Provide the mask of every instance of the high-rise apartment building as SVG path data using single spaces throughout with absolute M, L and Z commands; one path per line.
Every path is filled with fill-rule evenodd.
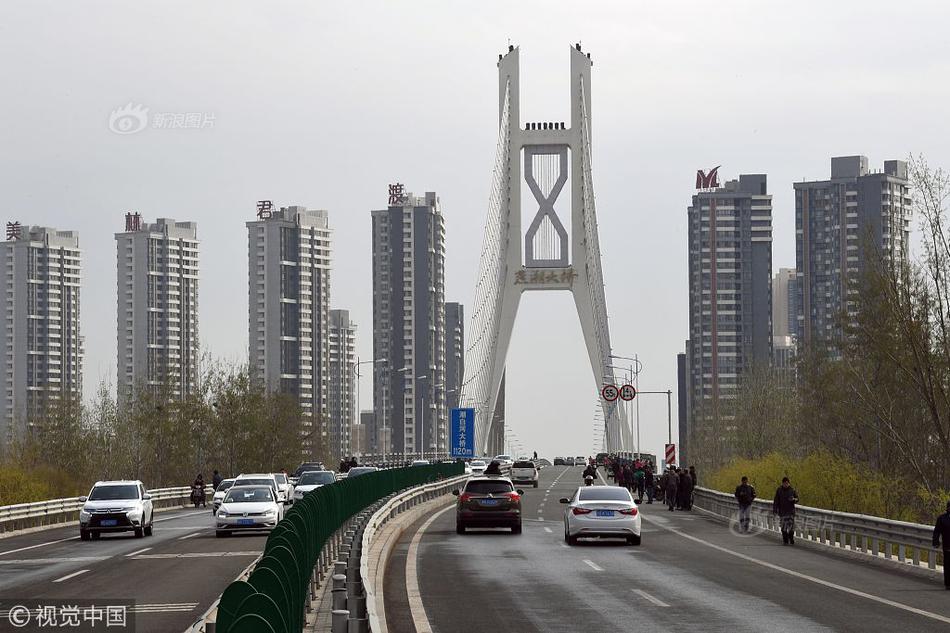
M 0 329 L 0 447 L 4 447 L 28 424 L 41 422 L 50 403 L 64 396 L 81 397 L 82 381 L 83 342 L 80 333 L 80 253 L 77 233 L 36 226 L 22 226 L 16 221 L 7 224 L 7 241 L 0 243 L 0 281 L 2 285 L 2 325 Z
M 464 324 L 464 306 L 460 303 L 451 302 L 445 304 L 445 389 L 446 407 L 449 412 L 454 408 L 459 407 L 462 385 L 464 378 L 464 355 L 465 347 Z
M 331 237 L 327 211 L 291 206 L 273 212 L 268 205 L 259 205 L 258 220 L 248 222 L 249 364 L 252 377 L 265 385 L 268 390 L 291 395 L 298 402 L 301 412 L 301 446 L 304 457 L 322 458 L 321 452 L 328 448 L 329 385 L 330 381 L 329 350 L 330 337 L 329 304 Z
M 182 222 L 161 218 L 151 224 L 143 223 L 139 213 L 127 213 L 125 231 L 115 234 L 117 246 L 117 391 L 119 403 L 126 403 L 139 390 L 146 390 L 175 399 L 185 396 L 195 388 L 198 378 L 199 343 L 198 312 L 199 246 L 195 222 Z
M 438 199 L 434 192 L 427 192 L 424 197 L 403 194 L 400 186 L 392 186 L 388 209 L 372 211 L 374 336 L 374 406 L 379 437 L 391 433 L 392 447 L 378 446 L 379 451 L 403 453 L 446 451 L 448 442 L 445 400 L 445 371 L 444 222 Z
M 331 455 L 334 459 L 351 456 L 354 452 L 352 434 L 357 424 L 356 413 L 357 409 L 356 394 L 356 351 L 355 347 L 356 325 L 350 318 L 349 311 L 336 309 L 329 312 L 330 329 L 329 334 L 329 436 Z
M 796 351 L 797 321 L 798 282 L 796 270 L 791 268 L 781 268 L 774 276 L 772 286 L 772 362 L 775 367 L 781 369 L 791 369 Z
M 728 181 L 721 187 L 696 193 L 688 210 L 689 240 L 689 331 L 688 352 L 690 420 L 688 424 L 692 433 L 700 432 L 704 420 L 721 418 L 720 402 L 733 396 L 741 375 L 754 364 L 768 366 L 771 358 L 772 275 L 771 271 L 772 207 L 765 175 L 740 175 L 739 180 Z
M 865 256 L 868 248 L 876 250 L 875 256 L 893 262 L 907 260 L 912 204 L 906 161 L 885 160 L 883 172 L 870 172 L 864 155 L 831 158 L 831 176 L 830 180 L 795 183 L 796 223 L 797 321 L 795 329 L 799 343 L 808 346 L 817 342 L 833 344 L 841 334 L 840 324 L 854 315 L 855 305 L 853 299 L 865 267 Z

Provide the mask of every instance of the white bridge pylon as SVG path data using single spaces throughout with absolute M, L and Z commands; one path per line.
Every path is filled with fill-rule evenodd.
M 571 122 L 521 123 L 519 101 L 519 49 L 511 46 L 507 54 L 499 56 L 499 130 L 488 211 L 466 355 L 462 402 L 476 409 L 476 450 L 480 455 L 501 453 L 502 449 L 504 416 L 499 416 L 499 398 L 512 331 L 522 294 L 529 291 L 567 291 L 572 292 L 589 356 L 596 392 L 605 384 L 617 384 L 611 364 L 611 350 L 591 172 L 591 60 L 578 45 L 571 48 Z M 632 450 L 632 437 L 621 405 L 600 399 L 606 423 L 607 451 Z M 525 232 L 522 228 L 522 182 L 532 194 L 523 204 L 537 213 Z M 555 203 L 570 195 L 569 230 L 558 215 Z M 577 424 L 587 426 L 589 420 L 576 420 Z

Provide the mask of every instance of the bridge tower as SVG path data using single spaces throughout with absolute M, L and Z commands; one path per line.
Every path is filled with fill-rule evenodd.
M 604 383 L 616 384 L 610 358 L 611 350 L 592 181 L 591 154 L 591 61 L 578 44 L 570 49 L 571 122 L 521 122 L 519 95 L 519 49 L 510 45 L 507 53 L 499 56 L 499 126 L 490 197 L 471 321 L 462 401 L 476 409 L 476 449 L 479 454 L 499 454 L 504 435 L 504 380 L 506 357 L 520 300 L 524 292 L 567 291 L 573 295 L 592 369 L 596 393 Z M 632 437 L 621 405 L 601 399 L 606 427 L 608 451 L 632 450 Z M 522 203 L 529 212 L 536 211 L 528 227 L 522 227 Z M 531 194 L 522 201 L 522 182 Z

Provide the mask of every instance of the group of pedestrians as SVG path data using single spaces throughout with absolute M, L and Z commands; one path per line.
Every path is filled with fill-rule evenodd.
M 680 510 L 687 511 L 692 510 L 694 489 L 697 485 L 698 479 L 694 465 L 687 468 L 679 468 L 674 465 L 670 465 L 666 472 L 660 477 L 660 487 L 663 500 L 670 511 Z
M 356 458 L 351 456 L 349 459 L 344 458 L 340 460 L 339 469 L 339 473 L 347 473 L 350 469 L 358 466 L 358 462 Z
M 782 480 L 773 497 L 772 512 L 778 516 L 780 521 L 780 529 L 784 545 L 794 545 L 795 511 L 799 499 L 797 491 L 791 486 L 790 479 L 786 476 Z M 743 476 L 734 493 L 739 508 L 738 517 L 741 532 L 746 533 L 750 532 L 751 508 L 753 503 L 757 497 L 756 489 L 749 481 L 748 476 Z
M 618 486 L 626 487 L 635 496 L 639 504 L 646 495 L 648 505 L 652 504 L 656 493 L 656 478 L 653 464 L 648 460 L 628 459 L 613 457 L 607 457 L 606 467 Z

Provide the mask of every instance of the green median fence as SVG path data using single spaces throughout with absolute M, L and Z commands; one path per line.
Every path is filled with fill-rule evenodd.
M 216 633 L 300 633 L 305 623 L 305 608 L 310 580 L 321 551 L 330 538 L 351 517 L 380 499 L 404 489 L 463 474 L 464 466 L 460 463 L 444 463 L 431 465 L 382 470 L 321 487 L 307 494 L 290 509 L 268 537 L 262 557 L 248 579 L 232 582 L 223 592 L 218 606 Z

